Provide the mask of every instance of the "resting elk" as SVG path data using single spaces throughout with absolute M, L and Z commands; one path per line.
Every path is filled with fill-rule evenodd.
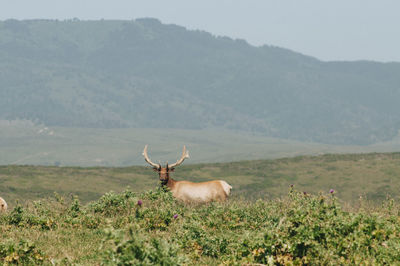
M 167 162 L 165 167 L 162 167 L 160 164 L 154 163 L 149 159 L 147 152 L 147 144 L 144 149 L 143 154 L 146 162 L 152 166 L 154 170 L 158 172 L 160 181 L 162 186 L 167 186 L 172 193 L 174 197 L 185 202 L 189 202 L 202 203 L 213 201 L 224 201 L 229 195 L 232 188 L 227 182 L 221 180 L 217 180 L 205 182 L 196 183 L 188 181 L 177 181 L 171 178 L 170 177 L 170 173 L 174 171 L 175 167 L 179 166 L 185 159 L 190 157 L 184 145 L 183 149 L 182 156 L 177 162 L 170 165 L 169 166 Z

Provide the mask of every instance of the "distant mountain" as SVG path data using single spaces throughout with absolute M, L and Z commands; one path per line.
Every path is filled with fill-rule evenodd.
M 242 40 L 235 40 L 225 37 L 216 37 L 204 31 L 190 31 L 180 26 L 163 24 L 155 19 L 138 19 L 133 21 L 106 21 L 8 20 L 0 22 L 0 120 L 27 119 L 51 126 L 115 128 L 120 127 L 201 129 L 217 127 L 249 131 L 267 136 L 335 144 L 367 144 L 391 139 L 398 134 L 400 127 L 400 63 L 382 63 L 362 61 L 352 62 L 325 62 L 284 49 L 270 46 L 254 47 Z

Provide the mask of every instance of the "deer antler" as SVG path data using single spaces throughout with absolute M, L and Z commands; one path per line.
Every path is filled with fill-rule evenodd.
M 155 168 L 159 169 L 160 167 L 161 169 L 161 165 L 159 164 L 153 163 L 149 158 L 147 153 L 147 149 L 148 145 L 145 145 L 144 152 L 143 150 L 143 155 L 145 159 L 145 161 Z
M 181 158 L 175 163 L 168 166 L 169 169 L 171 169 L 179 165 L 187 158 L 189 158 L 189 155 L 188 151 L 187 151 L 185 146 L 183 146 L 183 150 Z

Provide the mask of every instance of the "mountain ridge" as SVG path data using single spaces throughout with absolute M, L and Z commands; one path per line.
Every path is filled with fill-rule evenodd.
M 0 119 L 11 120 L 18 118 L 36 121 L 51 126 L 115 128 L 131 127 L 146 128 L 176 128 L 199 129 L 216 127 L 253 132 L 266 136 L 334 144 L 368 144 L 390 140 L 397 136 L 400 128 L 400 110 L 397 106 L 400 99 L 400 63 L 380 63 L 367 61 L 345 62 L 326 62 L 285 49 L 266 45 L 258 47 L 250 45 L 244 40 L 219 37 L 203 31 L 186 29 L 176 25 L 166 25 L 155 19 L 146 18 L 132 21 L 103 21 L 9 20 L 0 22 Z

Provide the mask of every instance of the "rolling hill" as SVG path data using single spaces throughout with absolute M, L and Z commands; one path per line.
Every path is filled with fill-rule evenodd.
M 138 19 L 133 21 L 25 20 L 8 20 L 0 22 L 0 120 L 24 119 L 48 126 L 98 128 L 161 128 L 194 130 L 216 128 L 248 132 L 270 137 L 334 144 L 368 144 L 390 140 L 397 136 L 400 128 L 400 63 L 356 62 L 325 62 L 285 49 L 267 45 L 259 47 L 250 46 L 246 41 L 211 35 L 203 31 L 191 31 L 176 25 L 166 25 L 155 19 Z
M 258 160 L 224 163 L 184 165 L 177 168 L 173 175 L 176 180 L 205 181 L 216 179 L 225 180 L 233 186 L 232 194 L 234 198 L 256 199 L 261 198 L 274 199 L 287 195 L 290 185 L 294 185 L 297 190 L 315 194 L 322 192 L 327 193 L 330 189 L 334 189 L 338 198 L 349 204 L 356 205 L 360 197 L 379 205 L 387 197 L 400 198 L 400 153 L 371 153 L 369 154 L 330 154 L 318 156 L 300 156 L 296 157 L 270 160 Z M 156 188 L 158 184 L 158 177 L 149 166 L 115 167 L 93 167 L 89 168 L 73 167 L 0 165 L 0 195 L 6 199 L 13 206 L 17 200 L 21 202 L 35 200 L 53 196 L 54 192 L 69 197 L 76 195 L 84 203 L 95 200 L 105 193 L 111 191 L 120 192 L 130 187 L 130 190 L 138 192 Z

